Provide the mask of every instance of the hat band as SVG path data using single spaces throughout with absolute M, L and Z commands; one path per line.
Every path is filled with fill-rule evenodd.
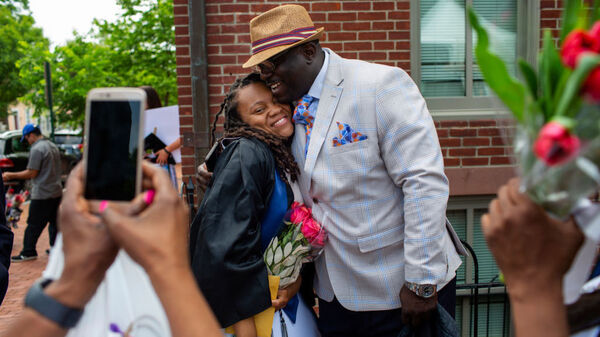
M 279 46 L 284 45 L 292 44 L 305 39 L 317 33 L 317 29 L 313 26 L 311 27 L 305 27 L 293 30 L 287 33 L 280 34 L 271 36 L 266 38 L 255 41 L 252 44 L 252 55 L 268 49 Z

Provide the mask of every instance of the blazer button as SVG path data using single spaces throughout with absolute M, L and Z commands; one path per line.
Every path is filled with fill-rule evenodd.
M 319 200 L 317 198 L 313 198 L 312 200 L 314 204 L 318 204 L 319 202 Z

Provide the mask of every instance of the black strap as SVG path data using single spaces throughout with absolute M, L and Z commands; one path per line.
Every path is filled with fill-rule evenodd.
M 68 329 L 76 326 L 83 313 L 83 310 L 69 307 L 62 304 L 51 297 L 44 293 L 43 289 L 54 280 L 49 279 L 41 279 L 33 284 L 29 290 L 25 299 L 25 306 L 37 311 L 41 315 L 57 324 L 64 329 Z

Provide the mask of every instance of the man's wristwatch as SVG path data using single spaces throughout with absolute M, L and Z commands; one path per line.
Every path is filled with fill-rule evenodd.
M 76 326 L 83 313 L 83 309 L 72 308 L 64 305 L 57 301 L 43 292 L 44 288 L 48 286 L 53 280 L 49 279 L 41 279 L 36 281 L 29 290 L 25 298 L 25 306 L 34 310 L 47 319 L 54 322 L 64 329 L 68 329 Z
M 424 298 L 429 298 L 433 297 L 436 293 L 436 287 L 435 285 L 427 284 L 418 284 L 410 282 L 406 282 L 406 287 L 418 296 Z

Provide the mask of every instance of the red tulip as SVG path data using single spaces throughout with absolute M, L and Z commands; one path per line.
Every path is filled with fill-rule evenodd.
M 589 34 L 592 38 L 594 41 L 593 46 L 592 48 L 594 52 L 600 53 L 600 21 L 597 21 L 592 27 L 589 32 Z
M 564 64 L 571 68 L 575 68 L 578 60 L 584 52 L 598 52 L 598 50 L 593 49 L 599 44 L 598 39 L 581 29 L 575 29 L 567 35 L 561 49 L 561 55 Z
M 578 154 L 580 147 L 580 141 L 577 136 L 571 134 L 568 129 L 561 124 L 555 121 L 551 121 L 544 126 L 540 131 L 537 139 L 534 145 L 534 151 L 538 158 L 550 166 L 558 165 L 564 163 Z
M 582 87 L 582 91 L 587 97 L 596 102 L 600 102 L 600 67 L 596 67 L 588 76 Z

